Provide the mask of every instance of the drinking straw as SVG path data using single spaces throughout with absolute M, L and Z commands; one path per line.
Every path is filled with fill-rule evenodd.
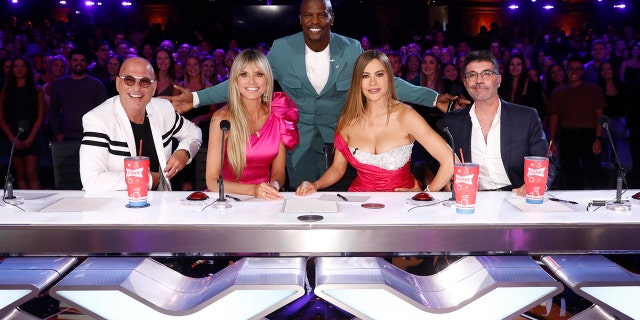
M 465 162 L 464 159 L 463 152 L 462 148 L 458 149 L 460 150 L 460 155 L 462 164 L 466 163 Z
M 142 156 L 142 147 L 143 141 L 144 140 L 140 139 L 139 148 L 139 156 L 140 160 Z
M 546 155 L 547 159 L 550 155 L 550 149 L 553 142 L 553 140 L 550 140 L 547 153 Z

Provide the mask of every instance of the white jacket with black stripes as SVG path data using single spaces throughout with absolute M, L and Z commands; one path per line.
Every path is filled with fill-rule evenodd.
M 120 102 L 119 95 L 107 100 L 84 115 L 82 120 L 84 131 L 83 139 L 80 149 L 80 173 L 83 186 L 85 191 L 103 191 L 126 190 L 124 174 L 124 158 L 137 155 L 136 145 L 132 128 L 129 120 Z M 167 100 L 153 97 L 146 107 L 147 116 L 150 124 L 156 151 L 160 165 L 161 179 L 159 190 L 170 190 L 170 183 L 163 173 L 165 166 L 172 153 L 172 138 L 176 138 L 179 143 L 176 150 L 183 149 L 188 151 L 191 156 L 188 163 L 194 158 L 198 151 L 202 142 L 202 131 L 190 121 L 176 113 L 171 103 Z M 148 186 L 151 188 L 151 178 Z

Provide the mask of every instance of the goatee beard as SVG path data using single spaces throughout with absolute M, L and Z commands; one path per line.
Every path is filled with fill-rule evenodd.
M 78 76 L 83 75 L 86 73 L 86 69 L 76 70 L 78 69 L 72 69 L 72 72 L 73 74 Z

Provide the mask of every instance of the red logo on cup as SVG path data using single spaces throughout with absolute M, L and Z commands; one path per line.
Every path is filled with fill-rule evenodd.
M 531 168 L 527 168 L 527 177 L 531 177 L 529 178 L 536 177 L 542 177 L 542 178 L 546 177 L 546 173 L 545 175 L 546 168 L 542 167 L 544 168 L 537 169 Z
M 137 178 L 143 178 L 143 172 L 144 168 L 140 167 L 142 168 L 134 169 L 132 169 L 126 168 L 126 178 L 136 177 Z

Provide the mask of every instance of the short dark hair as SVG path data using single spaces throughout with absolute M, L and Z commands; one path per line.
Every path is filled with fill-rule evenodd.
M 578 55 L 573 55 L 569 57 L 567 61 L 567 65 L 571 62 L 578 62 L 582 64 L 584 64 L 584 60 Z
M 401 59 L 402 61 L 402 53 L 399 51 L 392 51 L 388 53 L 385 54 L 389 57 L 394 56 L 395 56 Z
M 70 52 L 69 57 L 70 58 L 74 55 L 81 55 L 86 59 L 87 59 L 91 56 L 84 50 L 80 49 L 75 49 Z
M 465 57 L 465 61 L 462 72 L 464 73 L 468 64 L 472 62 L 490 62 L 493 64 L 494 72 L 499 73 L 499 67 L 496 59 L 494 55 L 490 51 L 486 50 L 475 50 L 477 51 L 472 51 L 468 53 Z

